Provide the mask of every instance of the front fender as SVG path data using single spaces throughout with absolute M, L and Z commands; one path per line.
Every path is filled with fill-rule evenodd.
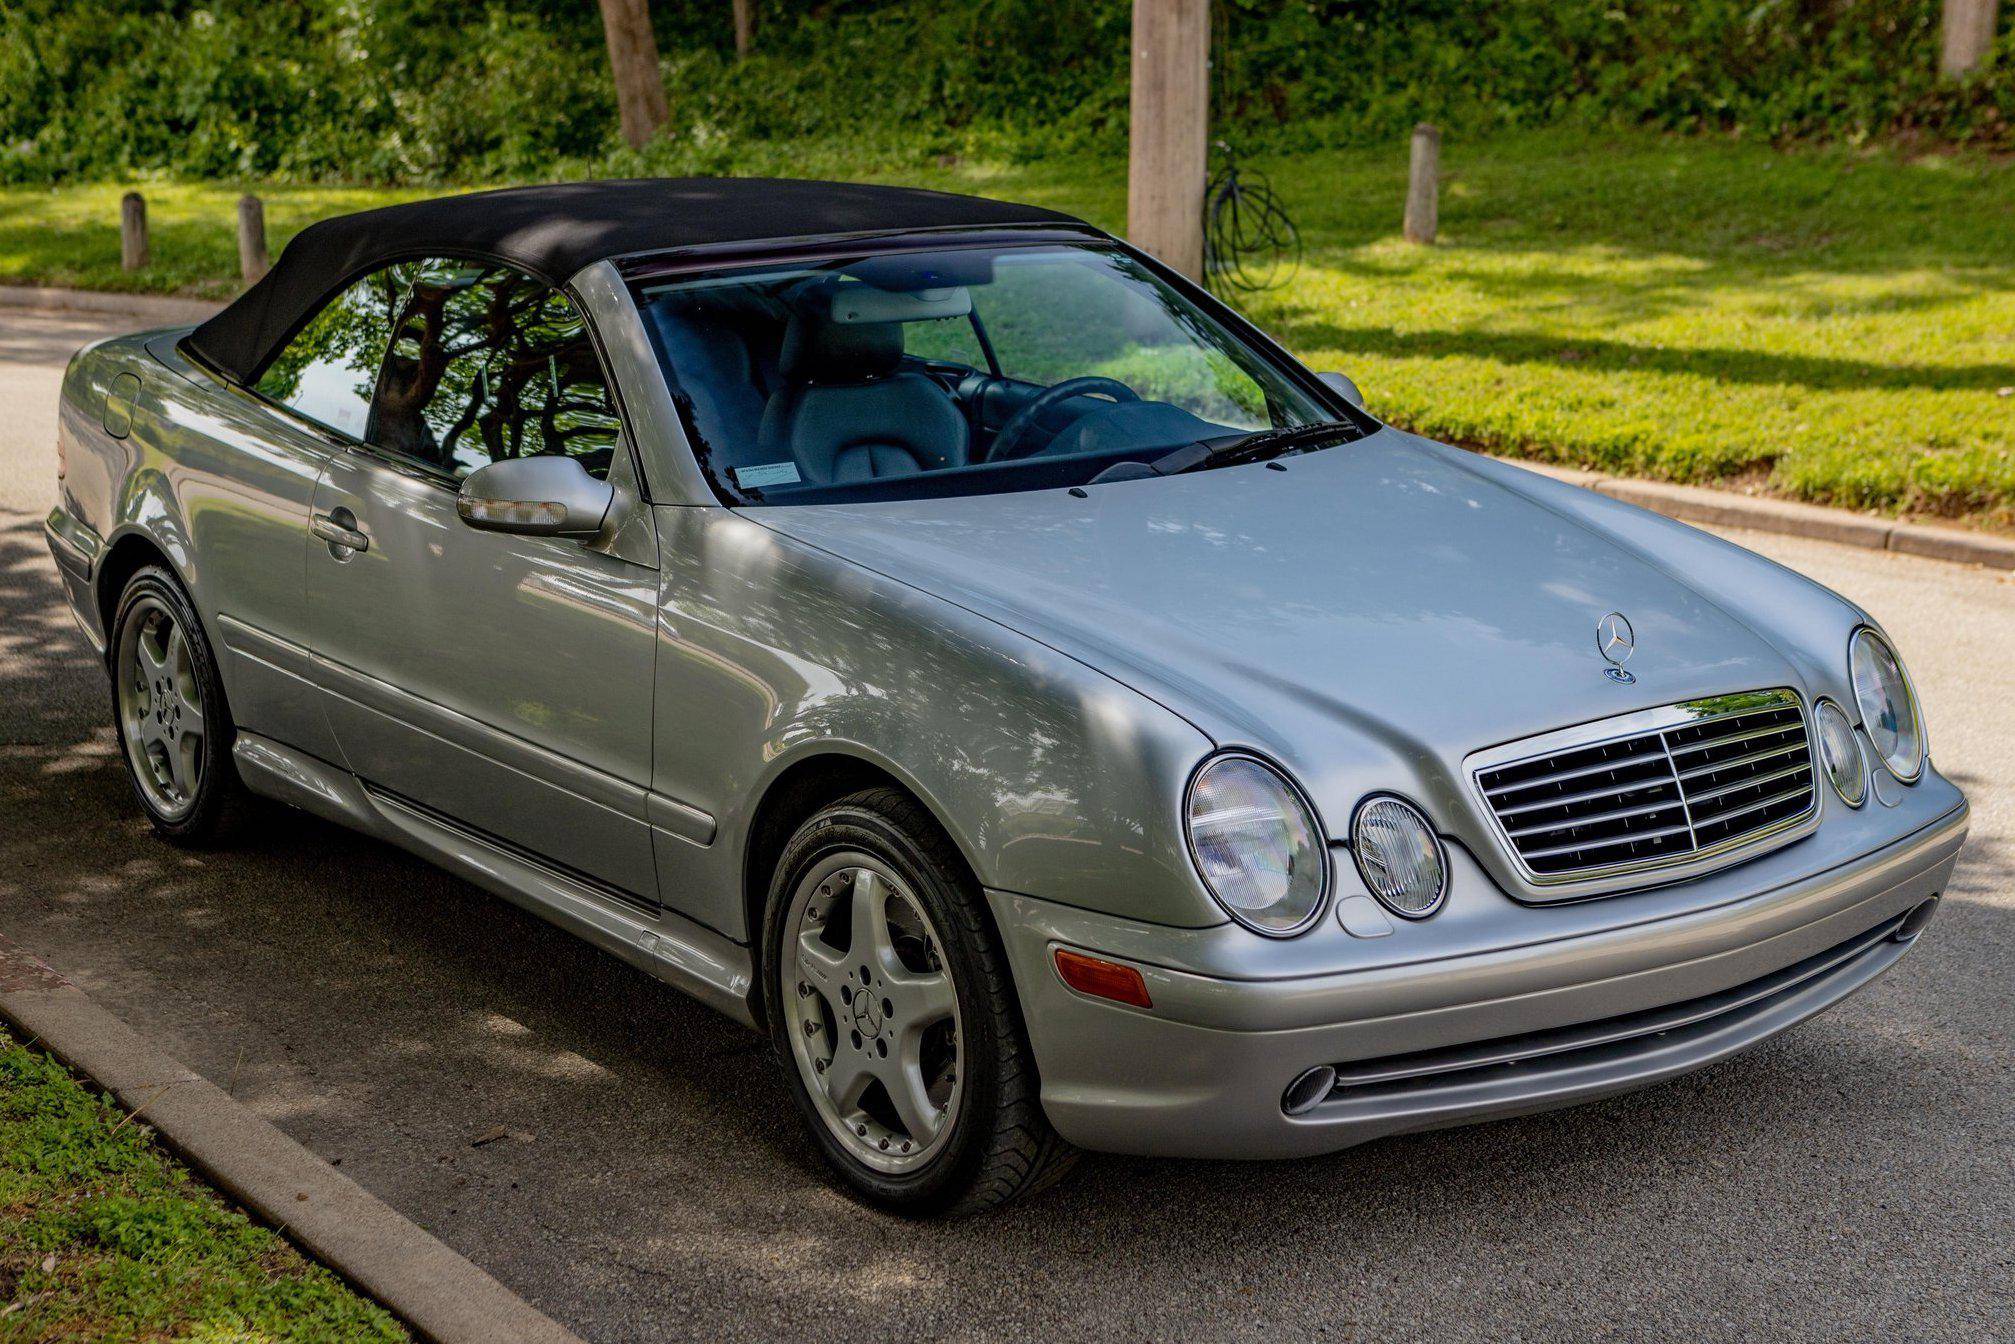
M 1192 725 L 1116 681 L 990 620 L 769 530 L 729 509 L 661 506 L 658 519 L 663 558 L 654 789 L 711 813 L 718 820 L 716 878 L 666 897 L 713 927 L 746 938 L 738 881 L 725 881 L 729 859 L 742 853 L 768 785 L 815 753 L 844 755 L 870 762 L 901 780 L 937 815 L 984 885 L 1163 925 L 1202 927 L 1225 922 L 1188 863 L 1179 817 L 1184 783 L 1213 744 Z

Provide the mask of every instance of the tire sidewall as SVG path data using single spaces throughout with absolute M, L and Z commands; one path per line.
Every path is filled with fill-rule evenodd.
M 902 827 L 871 806 L 848 802 L 829 807 L 812 818 L 790 839 L 773 872 L 766 905 L 763 969 L 764 1006 L 774 1048 L 808 1129 L 832 1163 L 856 1189 L 886 1208 L 913 1213 L 933 1213 L 956 1203 L 971 1183 L 999 1118 L 1001 1050 L 1010 1044 L 1000 1039 L 995 1011 L 979 988 L 987 982 L 982 950 L 974 948 L 970 928 L 974 896 Z M 791 1045 L 781 977 L 783 941 L 792 895 L 801 876 L 820 859 L 841 850 L 861 850 L 888 864 L 924 907 L 940 938 L 940 952 L 951 969 L 962 1026 L 957 1065 L 964 1091 L 951 1138 L 940 1153 L 914 1171 L 893 1175 L 876 1171 L 855 1159 L 829 1130 L 801 1074 Z
M 109 646 L 109 687 L 114 726 L 132 793 L 155 830 L 170 839 L 194 841 L 206 837 L 215 829 L 236 779 L 231 750 L 235 732 L 224 698 L 222 683 L 206 632 L 184 589 L 171 573 L 157 565 L 138 569 L 121 591 Z M 203 707 L 206 729 L 202 744 L 202 772 L 193 806 L 179 818 L 168 818 L 157 811 L 138 782 L 132 742 L 127 741 L 118 687 L 132 633 L 134 605 L 147 596 L 162 601 L 182 630 L 204 701 Z

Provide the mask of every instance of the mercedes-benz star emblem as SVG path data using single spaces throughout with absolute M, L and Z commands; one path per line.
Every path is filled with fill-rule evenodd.
M 1636 678 L 1622 667 L 1634 653 L 1635 641 L 1634 632 L 1629 622 L 1621 613 L 1611 612 L 1600 618 L 1597 629 L 1597 646 L 1599 655 L 1611 665 L 1603 670 L 1611 679 L 1626 684 L 1634 682 Z

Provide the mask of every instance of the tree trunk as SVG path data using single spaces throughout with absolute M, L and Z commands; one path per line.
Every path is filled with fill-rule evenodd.
M 621 133 L 632 148 L 641 148 L 666 123 L 668 115 L 656 45 L 649 14 L 648 0 L 600 0 L 618 105 Z
M 735 48 L 737 59 L 745 58 L 749 54 L 752 44 L 754 19 L 753 12 L 753 0 L 733 0 L 733 20 Z
M 1203 265 L 1203 202 L 1206 183 L 1208 139 L 1209 0 L 1133 0 L 1128 236 L 1135 245 L 1191 278 L 1201 280 Z
M 1992 49 L 1996 30 L 1997 0 L 1944 0 L 1942 19 L 1942 37 L 1940 75 L 1948 79 L 1962 79 L 1976 72 L 1985 62 Z

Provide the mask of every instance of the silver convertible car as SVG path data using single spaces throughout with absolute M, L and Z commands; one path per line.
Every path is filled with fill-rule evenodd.
M 1966 832 L 1967 802 L 1930 764 L 1920 706 L 1895 648 L 1867 612 L 1791 572 L 1675 521 L 1381 424 L 1342 375 L 1314 375 L 1224 305 L 1123 242 L 1056 212 L 930 192 L 790 181 L 654 180 L 523 188 L 396 206 L 308 227 L 261 282 L 204 325 L 101 342 L 74 358 L 61 397 L 60 501 L 46 528 L 78 619 L 107 658 L 113 710 L 140 807 L 168 840 L 215 843 L 260 795 L 383 837 L 516 901 L 769 1035 L 817 1147 L 855 1191 L 903 1211 L 975 1210 L 1042 1186 L 1077 1152 L 1295 1159 L 1398 1133 L 1535 1111 L 1633 1089 L 1728 1057 L 1839 1001 L 1895 964 L 1931 919 Z

